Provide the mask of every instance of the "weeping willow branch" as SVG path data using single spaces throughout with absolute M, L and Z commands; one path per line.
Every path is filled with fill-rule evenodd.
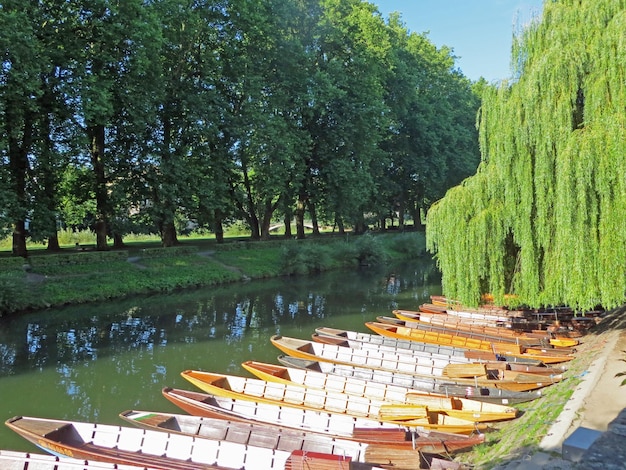
M 484 292 L 493 294 L 497 302 L 503 302 L 506 294 L 514 294 L 518 302 L 534 306 L 565 305 L 582 310 L 601 305 L 608 309 L 623 304 L 626 290 L 626 139 L 626 0 L 557 0 L 545 2 L 541 19 L 532 23 L 514 40 L 513 55 L 517 79 L 486 88 L 479 118 L 479 134 L 482 162 L 476 174 L 448 192 L 444 198 L 431 207 L 427 217 L 427 244 L 439 264 L 445 295 L 476 305 Z

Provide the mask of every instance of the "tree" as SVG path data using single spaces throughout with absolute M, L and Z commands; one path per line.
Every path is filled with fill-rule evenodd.
M 3 2 L 0 12 L 0 49 L 3 55 L 0 73 L 0 120 L 2 140 L 2 164 L 7 169 L 3 173 L 4 185 L 9 190 L 5 193 L 7 205 L 3 205 L 4 216 L 12 223 L 12 251 L 15 256 L 27 257 L 26 241 L 27 223 L 31 206 L 28 190 L 29 157 L 35 136 L 38 113 L 38 102 L 41 91 L 40 76 L 46 65 L 46 58 L 37 39 L 38 21 L 36 13 L 36 5 L 20 2 Z
M 474 122 L 480 99 L 473 92 L 469 81 L 454 69 L 454 56 L 448 47 L 438 49 L 423 35 L 408 32 L 396 13 L 389 18 L 388 25 L 393 46 L 390 54 L 391 72 L 386 87 L 386 101 L 389 107 L 391 122 L 389 135 L 383 144 L 383 148 L 389 155 L 390 159 L 385 171 L 387 183 L 380 197 L 379 209 L 382 213 L 381 219 L 397 211 L 401 228 L 404 224 L 405 216 L 409 212 L 416 225 L 421 225 L 421 212 L 426 213 L 431 203 L 442 197 L 446 189 L 474 173 L 480 159 Z
M 75 124 L 82 129 L 88 163 L 94 175 L 93 182 L 96 205 L 95 224 L 97 250 L 108 250 L 107 236 L 111 235 L 110 220 L 115 210 L 114 202 L 110 197 L 111 186 L 117 181 L 116 169 L 127 166 L 120 161 L 131 157 L 120 152 L 129 148 L 128 143 L 114 144 L 115 139 L 121 135 L 126 139 L 132 136 L 139 140 L 136 147 L 141 147 L 145 133 L 136 131 L 145 124 L 150 111 L 151 97 L 156 92 L 154 64 L 158 64 L 156 52 L 160 43 L 159 30 L 151 9 L 141 0 L 120 1 L 113 0 L 81 1 L 72 3 L 70 17 L 75 23 L 75 55 L 69 78 L 75 85 L 77 103 Z
M 435 254 L 441 271 L 444 293 L 475 305 L 483 293 L 492 292 L 498 302 L 504 302 L 504 294 L 515 294 L 517 302 L 535 306 L 564 304 L 576 309 L 588 309 L 601 305 L 609 309 L 623 303 L 626 289 L 626 232 L 623 226 L 626 213 L 625 159 L 626 89 L 623 85 L 626 63 L 624 59 L 623 32 L 626 25 L 626 8 L 621 1 L 562 1 L 545 2 L 541 21 L 537 20 L 515 38 L 513 52 L 515 79 L 485 89 L 480 118 L 480 144 L 482 160 L 477 174 L 451 190 L 429 211 L 427 223 L 428 248 Z

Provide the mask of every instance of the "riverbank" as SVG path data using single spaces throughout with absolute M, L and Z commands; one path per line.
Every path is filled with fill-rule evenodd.
M 624 416 L 626 408 L 626 387 L 621 386 L 622 378 L 616 377 L 616 373 L 626 371 L 626 308 L 622 307 L 606 314 L 601 321 L 584 336 L 577 350 L 576 357 L 568 367 L 565 381 L 549 386 L 544 396 L 526 410 L 521 418 L 503 426 L 498 437 L 501 442 L 518 443 L 505 450 L 496 444 L 482 452 L 466 454 L 462 460 L 474 463 L 474 468 L 496 470 L 550 470 L 610 468 L 621 469 L 626 468 L 624 461 L 616 458 L 617 448 L 613 449 L 615 441 L 623 442 L 623 436 L 612 431 L 611 427 L 621 429 L 618 423 Z M 571 453 L 563 455 L 563 444 L 578 429 L 595 430 L 600 437 L 581 459 L 576 451 L 573 462 Z M 533 434 L 529 442 L 528 435 L 532 429 Z
M 404 233 L 384 233 L 359 236 L 323 236 L 300 240 L 273 239 L 269 241 L 255 242 L 236 239 L 218 245 L 215 241 L 188 240 L 173 248 L 162 248 L 151 246 L 133 245 L 121 250 L 99 251 L 78 249 L 66 249 L 59 253 L 35 252 L 26 260 L 7 256 L 0 256 L 0 316 L 61 306 L 106 301 L 136 295 L 171 292 L 183 289 L 214 286 L 229 283 L 284 276 L 307 274 L 337 269 L 379 264 L 395 259 L 416 259 L 425 255 L 424 233 L 419 232 Z

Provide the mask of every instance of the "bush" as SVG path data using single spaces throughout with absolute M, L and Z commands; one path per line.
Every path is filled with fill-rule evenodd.
M 417 257 L 426 254 L 426 244 L 424 232 L 413 232 L 411 233 L 405 233 L 391 237 L 389 245 L 389 249 L 390 249 L 397 253 L 407 255 L 413 257 Z
M 376 265 L 385 263 L 388 257 L 385 251 L 383 244 L 379 238 L 369 234 L 365 234 L 357 238 L 355 243 L 356 257 L 360 265 Z
M 15 312 L 26 308 L 30 306 L 29 297 L 30 291 L 29 287 L 26 283 L 26 273 L 14 271 L 15 272 L 4 272 L 0 274 L 0 317 L 6 314 Z
M 310 243 L 293 243 L 284 247 L 282 251 L 282 264 L 281 268 L 284 273 L 289 275 L 298 274 L 305 274 L 317 272 L 328 269 L 336 263 L 331 255 L 332 249 L 327 245 L 317 245 Z

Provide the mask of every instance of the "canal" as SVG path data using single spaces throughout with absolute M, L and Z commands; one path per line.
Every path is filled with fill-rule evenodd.
M 127 409 L 182 412 L 160 395 L 164 386 L 195 390 L 179 373 L 186 369 L 197 369 L 237 375 L 247 375 L 240 364 L 247 360 L 275 363 L 279 352 L 268 340 L 274 334 L 310 339 L 316 327 L 324 326 L 368 332 L 364 324 L 380 315 L 390 315 L 393 308 L 415 309 L 432 295 L 441 294 L 440 276 L 432 260 L 422 259 L 383 267 L 324 273 L 316 276 L 264 280 L 182 292 L 175 294 L 133 298 L 120 301 L 50 310 L 0 320 L 0 416 L 4 420 L 19 415 L 119 424 L 123 424 L 118 414 Z M 0 426 L 0 449 L 33 451 L 37 449 L 4 426 Z

